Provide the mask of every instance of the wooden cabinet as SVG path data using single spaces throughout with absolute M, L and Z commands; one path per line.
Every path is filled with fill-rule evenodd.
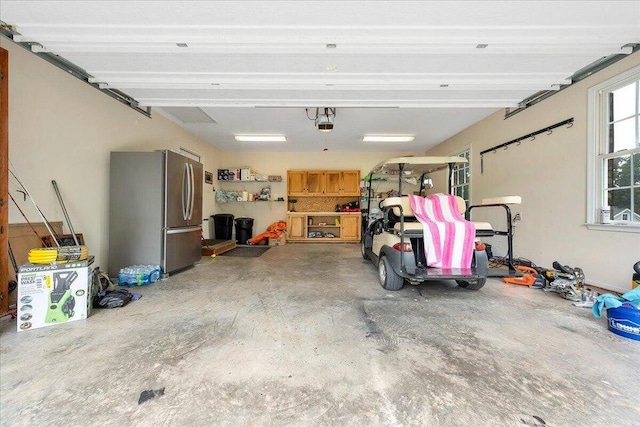
M 356 170 L 288 170 L 287 175 L 287 193 L 290 198 L 305 196 L 309 207 L 315 204 L 312 202 L 322 202 L 318 205 L 327 205 L 323 202 L 339 203 L 350 199 L 336 199 L 336 197 L 360 197 L 360 171 Z M 361 212 L 354 213 L 338 212 L 289 212 L 287 219 L 288 224 L 287 241 L 297 242 L 359 242 L 361 233 Z
M 288 171 L 287 176 L 288 194 L 291 196 L 297 196 L 306 195 L 307 177 L 307 172 L 303 171 Z
M 289 170 L 287 174 L 288 182 L 288 196 L 318 196 L 323 194 L 325 186 L 324 183 L 324 173 L 321 171 L 293 171 Z
M 325 171 L 324 175 L 325 181 L 325 188 L 324 195 L 339 196 L 360 196 L 360 171 Z
M 360 223 L 361 217 L 354 215 L 343 215 L 341 219 L 341 228 L 340 235 L 343 240 L 350 240 L 352 239 L 360 241 Z
M 344 171 L 341 173 L 342 181 L 342 195 L 349 196 L 360 196 L 360 171 Z
M 320 195 L 324 193 L 325 186 L 324 179 L 324 173 L 321 171 L 308 171 L 306 179 L 307 181 L 307 195 L 313 196 Z
M 292 240 L 301 239 L 305 237 L 305 227 L 306 215 L 288 214 L 287 229 L 287 239 Z
M 358 242 L 360 239 L 360 225 L 361 217 L 360 213 L 327 213 L 319 212 L 317 213 L 288 213 L 288 219 L 287 240 L 294 242 Z
M 323 192 L 327 195 L 340 195 L 342 187 L 342 172 L 338 171 L 326 171 L 324 174 L 325 191 Z
M 360 171 L 354 170 L 314 170 L 304 171 L 290 170 L 288 173 L 288 196 L 360 196 Z

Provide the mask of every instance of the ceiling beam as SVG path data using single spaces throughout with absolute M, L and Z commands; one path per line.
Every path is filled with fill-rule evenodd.
M 449 100 L 443 99 L 439 100 L 401 99 L 388 100 L 382 99 L 363 99 L 355 100 L 333 99 L 236 99 L 153 98 L 138 98 L 141 104 L 150 107 L 158 106 L 171 107 L 214 107 L 267 108 L 271 107 L 290 108 L 300 108 L 328 106 L 340 108 L 495 108 L 516 107 L 521 99 L 459 99 Z

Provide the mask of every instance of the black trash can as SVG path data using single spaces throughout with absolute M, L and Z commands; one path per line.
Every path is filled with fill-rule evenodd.
M 254 219 L 252 218 L 246 218 L 235 218 L 236 228 L 236 240 L 238 244 L 247 244 L 247 242 L 252 236 L 252 230 Z
M 215 214 L 210 217 L 214 224 L 212 226 L 210 223 L 210 230 L 215 231 L 215 233 L 211 232 L 210 234 L 214 234 L 210 237 L 213 239 L 220 240 L 230 240 L 232 236 L 234 217 L 232 214 Z

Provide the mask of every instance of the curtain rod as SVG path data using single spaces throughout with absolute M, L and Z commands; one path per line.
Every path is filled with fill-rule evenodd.
M 495 146 L 480 152 L 481 162 L 481 173 L 483 173 L 483 155 L 490 152 L 495 152 L 501 148 L 506 149 L 510 145 L 516 143 L 520 144 L 523 140 L 531 138 L 535 140 L 535 136 L 545 132 L 552 133 L 553 129 L 566 125 L 569 127 L 573 126 L 574 119 L 573 117 L 566 120 L 559 122 L 523 136 Z

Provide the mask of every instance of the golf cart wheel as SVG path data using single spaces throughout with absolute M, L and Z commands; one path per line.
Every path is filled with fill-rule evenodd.
M 483 279 L 472 280 L 474 281 L 456 280 L 456 281 L 459 286 L 466 289 L 473 290 L 478 290 L 482 288 L 485 284 L 487 279 L 485 278 L 481 278 Z
M 403 277 L 399 276 L 393 269 L 391 265 L 386 256 L 383 256 L 380 260 L 378 268 L 379 268 L 379 277 L 381 285 L 384 289 L 394 291 L 399 290 L 403 287 L 404 281 Z
M 369 256 L 367 255 L 365 245 L 364 239 L 363 237 L 360 247 L 361 245 L 361 253 L 364 260 L 369 260 Z

